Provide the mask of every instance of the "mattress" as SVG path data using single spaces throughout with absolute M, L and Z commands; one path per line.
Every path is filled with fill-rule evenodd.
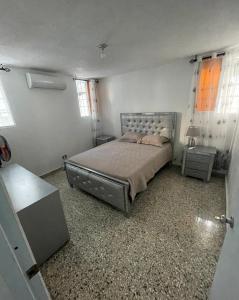
M 172 159 L 172 147 L 170 143 L 163 144 L 163 147 L 125 142 L 121 142 L 118 140 L 113 141 L 91 149 L 70 158 L 69 161 L 77 165 L 85 167 L 94 170 L 121 180 L 128 181 L 130 186 L 130 196 L 133 201 L 137 193 L 147 189 L 147 182 L 154 177 L 155 173 L 168 162 Z

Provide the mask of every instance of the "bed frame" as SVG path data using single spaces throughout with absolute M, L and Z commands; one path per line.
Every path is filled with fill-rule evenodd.
M 129 193 L 129 183 L 96 171 L 79 165 L 65 159 L 64 164 L 69 184 L 72 187 L 78 188 L 110 204 L 114 207 L 122 211 L 128 216 L 132 208 L 132 202 Z M 160 133 L 163 129 L 167 128 L 171 136 L 172 147 L 174 147 L 176 126 L 176 119 L 177 113 L 173 112 L 155 112 L 151 113 L 120 113 L 121 127 L 121 131 L 124 135 L 128 131 L 149 134 Z

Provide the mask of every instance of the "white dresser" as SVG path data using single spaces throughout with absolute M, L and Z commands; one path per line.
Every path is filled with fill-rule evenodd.
M 20 221 L 38 265 L 40 265 L 69 240 L 69 235 L 66 223 L 60 198 L 59 190 L 39 177 L 17 164 L 12 164 L 0 169 L 0 174 L 2 177 L 16 213 Z

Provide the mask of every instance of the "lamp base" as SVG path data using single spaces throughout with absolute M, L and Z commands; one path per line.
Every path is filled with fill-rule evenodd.
M 191 147 L 195 147 L 196 143 L 194 137 L 189 137 L 188 146 Z

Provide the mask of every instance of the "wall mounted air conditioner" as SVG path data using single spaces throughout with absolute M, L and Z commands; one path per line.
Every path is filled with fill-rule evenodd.
M 26 73 L 26 77 L 28 86 L 31 90 L 33 88 L 52 89 L 62 90 L 66 89 L 66 84 L 63 79 L 55 76 L 52 76 L 40 74 Z

